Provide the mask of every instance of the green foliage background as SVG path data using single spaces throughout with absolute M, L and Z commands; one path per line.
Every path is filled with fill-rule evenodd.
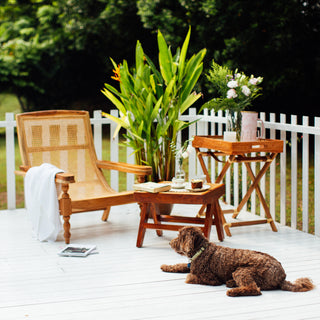
M 28 110 L 64 107 L 93 109 L 100 108 L 107 111 L 111 106 L 100 92 L 104 82 L 109 82 L 112 71 L 111 57 L 116 61 L 126 60 L 132 66 L 136 41 L 140 40 L 146 53 L 153 61 L 157 61 L 156 33 L 159 28 L 168 42 L 174 49 L 181 43 L 189 27 L 193 27 L 190 45 L 190 52 L 197 52 L 203 48 L 208 49 L 204 65 L 204 73 L 208 72 L 213 58 L 218 63 L 243 72 L 263 77 L 263 95 L 255 101 L 253 108 L 258 111 L 292 113 L 310 115 L 319 115 L 319 103 L 317 97 L 320 87 L 318 76 L 320 69 L 319 35 L 320 25 L 320 8 L 319 1 L 285 0 L 263 0 L 257 1 L 241 0 L 52 0 L 2 0 L 0 6 L 0 93 L 11 92 L 16 94 L 24 111 Z M 202 91 L 203 97 L 198 107 L 215 96 L 204 75 L 198 89 Z

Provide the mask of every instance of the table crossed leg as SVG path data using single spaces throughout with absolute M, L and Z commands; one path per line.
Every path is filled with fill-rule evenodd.
M 256 158 L 246 161 L 246 158 L 242 156 L 238 161 L 235 155 L 230 155 L 224 165 L 219 175 L 216 179 L 215 183 L 221 183 L 226 173 L 230 167 L 232 163 L 237 162 L 244 162 L 248 172 L 252 183 L 246 194 L 243 198 L 238 206 L 235 210 L 222 210 L 223 214 L 221 216 L 224 229 L 227 235 L 231 237 L 230 227 L 242 226 L 249 225 L 269 223 L 271 227 L 272 231 L 276 232 L 277 230 L 276 226 L 270 212 L 269 208 L 263 195 L 260 189 L 259 184 L 261 179 L 264 175 L 277 155 L 277 153 L 271 153 L 271 155 L 267 157 L 260 157 Z M 229 213 L 233 213 L 232 218 L 236 218 L 245 205 L 249 199 L 251 195 L 254 190 L 256 190 L 259 199 L 265 211 L 266 219 L 233 222 L 227 223 L 224 214 Z M 198 158 L 200 162 L 203 171 L 207 178 L 207 182 L 211 182 L 211 179 L 205 164 L 202 157 L 202 153 L 197 149 Z M 258 173 L 255 177 L 250 165 L 250 162 L 260 162 L 265 161 L 264 165 Z M 202 216 L 204 209 L 203 205 L 198 214 L 198 216 Z M 208 155 L 212 155 L 210 152 Z

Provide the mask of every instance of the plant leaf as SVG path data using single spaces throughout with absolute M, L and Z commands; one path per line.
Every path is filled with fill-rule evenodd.
M 186 80 L 184 85 L 183 90 L 181 93 L 181 97 L 180 100 L 182 104 L 187 98 L 188 97 L 195 86 L 202 72 L 203 68 L 203 64 L 201 63 L 194 71 Z
M 122 103 L 108 90 L 105 88 L 100 91 L 116 106 L 118 110 L 124 114 L 126 113 L 126 109 Z
M 162 34 L 159 29 L 157 40 L 158 38 L 159 55 L 159 59 L 160 71 L 164 80 L 165 80 L 166 85 L 171 80 L 173 76 L 172 69 L 172 57 L 170 49 L 167 45 L 165 40 Z
M 190 39 L 191 32 L 191 28 L 189 25 L 189 29 L 186 37 L 183 44 L 181 51 L 179 60 L 178 75 L 178 82 L 181 82 L 184 74 L 185 62 L 187 52 Z
M 197 94 L 190 94 L 183 102 L 180 107 L 180 114 L 182 114 L 193 104 L 201 97 L 201 93 Z

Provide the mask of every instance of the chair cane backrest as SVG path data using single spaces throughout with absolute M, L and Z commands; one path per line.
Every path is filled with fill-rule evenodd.
M 41 165 L 43 163 L 50 163 L 67 172 L 74 174 L 76 182 L 99 180 L 108 187 L 103 177 L 102 173 L 95 164 L 97 159 L 93 143 L 89 113 L 86 111 L 78 111 L 61 110 L 57 111 L 45 111 L 25 113 L 17 115 L 17 127 L 19 144 L 23 165 L 32 167 Z

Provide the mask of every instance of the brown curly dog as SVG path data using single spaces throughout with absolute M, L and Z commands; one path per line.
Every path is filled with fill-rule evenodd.
M 314 287 L 311 280 L 307 278 L 302 278 L 298 279 L 293 283 L 285 280 L 286 274 L 279 261 L 267 254 L 251 250 L 235 249 L 219 246 L 209 242 L 204 236 L 200 228 L 192 227 L 185 227 L 180 230 L 177 238 L 173 239 L 170 243 L 171 247 L 178 253 L 186 256 L 191 259 L 191 264 L 162 265 L 161 269 L 166 272 L 189 273 L 186 279 L 186 283 L 213 285 L 219 285 L 226 284 L 227 287 L 232 288 L 227 291 L 227 296 L 246 296 L 261 295 L 261 290 L 267 290 L 278 289 L 297 292 L 311 291 Z

